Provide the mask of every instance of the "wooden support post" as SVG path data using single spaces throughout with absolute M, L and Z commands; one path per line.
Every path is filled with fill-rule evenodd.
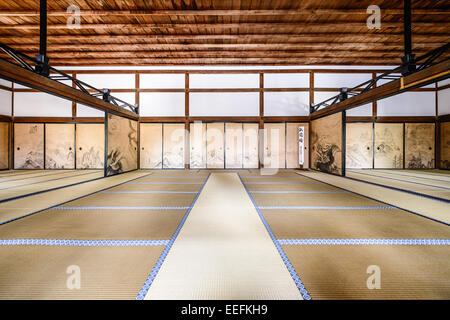
M 189 119 L 190 115 L 189 86 L 190 88 L 189 81 L 189 73 L 190 72 L 186 71 L 185 76 L 185 120 L 184 118 L 185 124 L 185 169 L 190 169 L 190 124 Z

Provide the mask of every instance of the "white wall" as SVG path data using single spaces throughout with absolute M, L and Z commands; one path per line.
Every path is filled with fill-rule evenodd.
M 438 110 L 439 114 L 437 115 L 445 115 L 450 114 L 450 88 L 447 89 L 438 91 Z
M 193 116 L 259 116 L 259 92 L 241 93 L 226 93 L 222 92 L 220 93 L 190 93 L 189 97 L 190 99 L 190 115 Z
M 377 116 L 435 116 L 435 92 L 407 92 L 377 101 Z
M 76 78 L 98 89 L 108 88 L 109 89 L 122 89 L 135 88 L 135 74 L 77 74 Z
M 349 74 L 327 73 L 315 73 L 314 76 L 314 86 L 317 88 L 340 88 L 344 87 L 351 88 L 356 86 L 368 80 L 372 79 L 372 74 Z
M 0 89 L 0 114 L 3 115 L 11 116 L 12 104 L 12 92 L 10 91 Z
M 183 93 L 145 92 L 140 94 L 140 116 L 185 116 L 185 94 Z
M 43 92 L 14 92 L 14 116 L 22 116 L 45 117 L 72 117 L 72 102 Z
M 151 88 L 158 89 L 175 89 L 173 88 L 180 89 L 185 88 L 185 74 L 141 74 L 139 79 L 140 83 L 140 88 L 153 89 Z
M 302 73 L 292 74 L 278 73 L 280 74 L 274 73 L 275 74 L 269 73 L 265 73 L 264 76 L 264 87 L 267 88 L 309 88 L 309 73 Z
M 372 110 L 372 104 L 367 104 L 360 106 L 346 111 L 346 116 L 352 116 L 365 117 L 369 117 L 373 115 Z
M 104 112 L 94 108 L 79 104 L 77 104 L 77 117 L 104 117 L 105 115 L 105 113 Z
M 309 116 L 309 92 L 264 92 L 264 116 Z
M 190 74 L 189 79 L 189 84 L 190 88 L 259 88 L 259 74 Z

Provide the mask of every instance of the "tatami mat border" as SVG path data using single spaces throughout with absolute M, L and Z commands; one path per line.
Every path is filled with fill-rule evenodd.
M 173 244 L 185 222 L 196 202 L 203 189 L 207 182 L 211 174 L 208 175 L 199 191 L 185 214 L 182 219 L 175 232 L 167 245 L 153 268 L 150 273 L 147 279 L 137 295 L 136 300 L 143 300 L 145 297 L 149 289 L 160 269 L 163 263 Z
M 168 244 L 170 240 L 80 240 L 58 239 L 5 239 L 0 241 L 0 245 L 10 246 L 13 245 L 30 245 L 53 246 L 164 246 Z
M 110 194 L 195 194 L 198 192 L 192 191 L 103 191 L 99 193 Z
M 294 268 L 288 258 L 269 226 L 263 215 L 260 211 L 255 201 L 251 195 L 244 182 L 240 175 L 238 174 L 239 178 L 251 200 L 259 216 L 277 249 L 282 259 L 290 274 L 302 296 L 304 300 L 312 300 L 308 292 Z
M 397 207 L 389 206 L 382 206 L 356 207 L 340 206 L 342 207 L 334 206 L 260 206 L 257 208 L 264 210 L 344 210 L 342 209 L 349 210 L 381 210 L 390 209 L 388 210 L 398 209 Z
M 278 243 L 282 245 L 450 245 L 450 239 L 277 239 Z
M 190 184 L 194 185 L 196 184 L 200 185 L 204 183 L 202 182 L 183 182 L 185 181 L 177 182 L 156 182 L 152 181 L 154 182 L 130 182 L 126 184 L 130 184 L 164 184 Z
M 340 194 L 347 193 L 351 193 L 347 191 L 250 191 L 250 193 L 267 194 L 332 194 L 336 193 Z
M 246 184 L 272 184 L 276 185 L 283 184 L 316 184 L 320 182 L 312 181 L 299 181 L 295 182 L 289 181 L 285 182 L 279 181 L 281 182 L 276 182 L 270 181 L 272 182 L 267 181 L 261 182 L 248 182 L 247 180 Z
M 168 207 L 148 206 L 97 206 L 75 207 L 65 207 L 62 206 L 58 207 L 54 207 L 50 209 L 57 210 L 186 210 L 190 208 L 191 207 L 179 207 L 173 206 L 175 207 L 166 206 Z

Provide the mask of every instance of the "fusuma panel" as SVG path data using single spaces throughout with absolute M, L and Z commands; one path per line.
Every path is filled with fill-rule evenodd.
M 443 169 L 450 169 L 450 122 L 444 122 L 440 123 L 440 168 Z
M 190 124 L 190 168 L 198 168 L 196 169 L 206 168 L 206 123 L 196 122 Z
M 259 134 L 259 124 L 255 123 L 244 123 L 243 126 L 243 168 L 259 168 L 259 142 L 258 138 Z
M 44 124 L 28 123 L 14 123 L 14 169 L 44 169 Z
M 342 135 L 343 127 L 342 114 L 341 112 L 311 121 L 311 151 L 311 168 L 321 171 L 341 175 L 343 174 L 342 154 L 343 150 L 343 139 Z
M 375 123 L 374 131 L 375 133 L 374 167 L 375 168 L 390 169 L 392 168 L 399 169 L 403 168 L 403 123 Z
M 140 167 L 144 169 L 161 169 L 162 167 L 163 152 L 162 137 L 162 123 L 141 123 L 140 126 Z
M 410 169 L 431 169 L 435 167 L 435 123 L 405 123 L 405 168 Z
M 286 168 L 308 168 L 309 166 L 309 152 L 308 148 L 309 134 L 309 128 L 307 123 L 286 123 Z M 303 128 L 302 133 L 300 137 L 299 130 L 302 126 Z M 300 152 L 300 145 L 303 145 L 302 151 L 302 158 Z M 304 159 L 303 160 L 303 165 L 300 165 L 300 158 Z
M 137 169 L 137 121 L 114 115 L 108 113 L 107 118 L 107 162 L 106 175 L 109 176 Z
M 75 124 L 45 124 L 45 169 L 75 169 Z
M 345 168 L 373 168 L 373 123 L 346 123 L 346 159 Z
M 76 124 L 76 169 L 100 169 L 104 167 L 105 132 L 104 128 L 105 128 L 104 124 Z
M 207 139 L 206 137 L 207 143 L 207 168 L 219 168 L 224 169 L 224 123 L 207 123 L 206 127 Z
M 266 123 L 264 129 L 264 158 L 263 162 L 265 168 L 286 168 L 285 157 L 285 129 L 286 131 L 285 123 Z
M 243 123 L 225 123 L 225 162 L 226 168 L 243 168 Z
M 0 122 L 0 169 L 8 169 L 9 165 L 9 159 L 8 161 L 9 155 L 9 123 L 7 122 Z
M 184 123 L 179 123 L 177 124 L 163 124 L 163 169 L 169 169 L 173 168 L 176 169 L 185 169 L 185 127 Z

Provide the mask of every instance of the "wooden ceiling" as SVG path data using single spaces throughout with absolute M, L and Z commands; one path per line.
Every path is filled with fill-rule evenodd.
M 403 0 L 184 0 L 48 0 L 48 54 L 52 65 L 89 66 L 112 65 L 297 65 L 398 65 L 403 54 Z M 0 41 L 22 52 L 34 56 L 39 51 L 39 0 L 0 0 Z M 413 52 L 419 56 L 450 41 L 450 27 L 449 0 L 412 0 L 413 12 Z M 366 25 L 367 7 L 374 4 L 381 8 L 381 29 L 369 30 Z M 65 10 L 74 3 L 81 9 L 81 28 L 68 28 L 66 23 L 70 15 Z

